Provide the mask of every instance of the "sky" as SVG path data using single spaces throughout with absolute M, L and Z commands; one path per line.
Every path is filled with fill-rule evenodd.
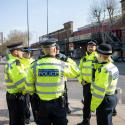
M 52 32 L 64 27 L 63 26 L 64 22 L 73 21 L 74 25 L 74 31 L 78 29 L 77 28 L 81 27 L 89 23 L 89 9 L 92 4 L 94 0 L 48 0 L 48 25 L 48 31 L 51 32 Z M 3 32 L 5 38 L 9 33 L 9 32 L 16 29 L 16 30 L 27 31 L 27 0 L 0 0 L 0 32 Z M 38 40 L 39 36 L 46 34 L 47 30 L 46 25 L 47 16 L 46 12 L 47 0 L 28 0 L 29 2 L 29 30 L 32 36 L 31 43 L 39 41 Z

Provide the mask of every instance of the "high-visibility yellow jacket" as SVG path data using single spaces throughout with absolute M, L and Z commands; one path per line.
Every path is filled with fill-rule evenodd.
M 92 83 L 92 79 L 94 74 L 93 74 L 96 67 L 97 61 L 97 55 L 98 57 L 97 52 L 93 52 L 90 54 L 86 53 L 85 57 L 83 57 L 80 61 L 79 67 L 80 69 L 80 79 L 79 77 L 80 81 L 79 79 L 80 83 L 83 81 L 86 81 L 88 83 Z
M 15 58 L 16 57 L 12 56 L 9 52 L 6 56 L 7 61 L 14 59 L 15 61 Z
M 70 63 L 75 66 L 77 67 L 77 65 L 75 61 L 61 53 L 57 54 L 56 58 L 62 61 Z M 67 78 L 65 76 L 65 81 L 67 81 Z
M 91 91 L 92 95 L 91 106 L 91 110 L 94 111 L 95 111 L 98 106 L 100 105 L 103 100 L 106 94 L 107 95 L 113 95 L 115 92 L 118 79 L 119 75 L 119 72 L 117 68 L 113 63 L 109 62 L 108 62 L 104 64 L 101 65 L 96 71 L 95 76 L 95 80 L 92 84 L 91 86 L 92 90 Z
M 26 72 L 27 72 L 27 71 L 31 64 L 34 60 L 31 58 L 27 59 L 29 58 L 23 58 L 19 61 L 21 61 L 21 65 L 22 63 Z
M 9 58 L 8 62 L 5 67 L 5 80 L 6 84 L 7 92 L 11 94 L 20 93 L 25 89 L 24 86 L 25 88 L 26 73 L 25 73 L 23 65 L 20 63 L 20 59 L 17 58 L 11 55 L 12 58 Z
M 30 92 L 28 93 L 32 93 L 31 94 L 35 92 L 37 93 L 41 100 L 50 100 L 55 99 L 63 95 L 64 91 L 64 77 L 67 77 L 72 78 L 77 77 L 80 73 L 79 69 L 78 67 L 71 64 L 72 63 L 67 63 L 52 57 L 44 57 L 39 60 L 34 62 L 31 66 L 28 71 L 28 74 L 26 80 L 27 84 L 26 85 L 26 90 Z

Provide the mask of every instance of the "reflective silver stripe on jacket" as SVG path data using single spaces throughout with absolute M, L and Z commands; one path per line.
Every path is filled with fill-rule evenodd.
M 9 63 L 7 67 L 5 74 L 6 72 L 7 78 L 5 81 L 6 83 L 11 82 L 12 82 L 12 79 L 11 81 L 8 71 L 11 66 Z
M 94 68 L 92 67 L 94 66 L 83 66 L 83 68 L 90 69 Z
M 6 85 L 7 89 L 11 89 L 16 88 L 16 85 L 7 85 L 7 87 Z
M 65 76 L 64 75 L 64 69 L 66 65 L 65 64 L 62 60 L 61 62 L 61 77 Z
M 6 79 L 5 82 L 8 83 L 13 81 L 10 79 Z
M 34 93 L 34 91 L 28 90 L 27 89 L 27 93 Z
M 24 78 L 20 80 L 12 85 L 7 85 L 8 90 L 9 89 L 16 88 L 17 85 L 19 85 L 24 82 L 26 78 Z
M 30 87 L 34 86 L 34 84 L 30 83 L 26 83 L 27 86 Z
M 25 82 L 26 78 L 22 78 L 22 79 L 15 83 L 13 84 L 18 85 L 19 85 L 24 82 Z
M 25 89 L 24 85 L 23 87 L 19 88 L 19 90 L 25 90 Z
M 91 94 L 97 98 L 103 99 L 105 97 L 103 96 L 99 95 L 93 92 L 93 93 Z
M 55 94 L 60 94 L 64 93 L 64 90 L 62 91 L 50 92 L 45 92 L 37 91 L 37 94 L 46 94 L 50 95 Z
M 102 92 L 105 92 L 105 89 L 98 86 L 93 83 L 92 86 L 96 89 Z
M 109 83 L 108 88 L 110 90 L 116 87 L 111 84 L 112 82 L 112 76 L 114 72 L 119 72 L 116 66 L 113 66 L 109 68 L 107 67 L 105 67 L 106 69 L 109 73 L 109 76 L 108 83 L 109 81 L 108 85 Z M 106 92 L 107 95 L 111 95 L 114 94 L 114 90 L 113 92 Z
M 48 65 L 52 65 L 57 66 L 61 66 L 61 64 L 55 63 L 44 63 L 40 64 L 37 64 L 37 66 L 42 66 L 45 65 L 43 66 Z
M 36 86 L 47 87 L 54 87 L 59 86 L 65 83 L 60 82 L 58 83 L 41 83 L 37 82 L 36 85 Z
M 115 66 L 113 66 L 109 68 L 108 67 L 104 67 L 109 71 L 110 71 L 115 68 L 117 67 Z
M 92 62 L 94 60 L 87 60 L 84 62 Z
M 92 76 L 92 74 L 82 73 L 82 75 L 87 76 Z

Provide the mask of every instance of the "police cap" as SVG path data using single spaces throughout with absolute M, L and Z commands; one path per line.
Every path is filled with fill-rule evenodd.
M 96 46 L 97 45 L 95 40 L 91 40 L 93 41 L 89 41 L 87 45 L 91 45 Z
M 6 47 L 10 50 L 14 50 L 18 49 L 22 50 L 23 44 L 23 42 L 18 42 L 20 43 L 14 43 L 10 45 L 9 45 Z
M 56 46 L 57 39 L 53 38 L 48 38 L 48 39 L 40 42 L 41 45 L 45 48 Z
M 111 55 L 112 53 L 112 46 L 109 44 L 102 44 L 98 47 L 97 48 L 97 52 L 101 54 L 107 55 Z
M 27 47 L 22 48 L 22 51 L 24 52 L 31 53 L 29 52 L 40 50 L 37 48 L 38 49 Z

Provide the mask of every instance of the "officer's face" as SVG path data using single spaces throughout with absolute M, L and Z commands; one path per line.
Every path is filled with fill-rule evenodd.
M 19 58 L 23 58 L 23 54 L 24 52 L 20 50 L 17 50 L 17 55 Z
M 31 56 L 31 54 L 27 52 L 24 52 L 23 55 L 24 58 L 28 58 L 28 60 Z
M 101 62 L 106 62 L 108 60 L 109 56 L 110 55 L 106 55 L 98 53 L 98 61 Z
M 96 50 L 96 46 L 92 44 L 91 46 L 91 44 L 87 46 L 87 52 L 91 53 L 95 51 Z

